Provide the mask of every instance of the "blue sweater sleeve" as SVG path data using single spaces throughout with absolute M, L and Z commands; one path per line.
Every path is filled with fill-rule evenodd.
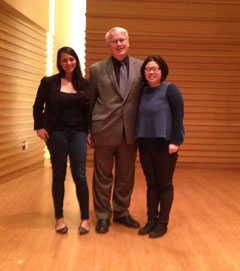
M 173 144 L 179 145 L 183 142 L 184 130 L 183 122 L 184 112 L 184 104 L 181 92 L 180 91 L 176 85 L 172 84 L 170 84 L 167 89 L 167 90 L 166 94 L 171 108 L 172 114 L 172 129 L 170 139 L 170 143 Z

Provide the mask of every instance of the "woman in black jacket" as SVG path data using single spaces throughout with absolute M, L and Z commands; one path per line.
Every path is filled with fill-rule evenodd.
M 57 65 L 59 73 L 49 77 L 44 77 L 41 81 L 37 94 L 33 108 L 34 124 L 34 129 L 39 137 L 45 141 L 50 153 L 53 173 L 52 191 L 54 204 L 56 223 L 55 228 L 56 232 L 62 234 L 67 233 L 68 229 L 64 221 L 63 216 L 64 182 L 66 176 L 67 160 L 69 155 L 72 176 L 76 186 L 76 191 L 81 213 L 81 223 L 78 230 L 80 234 L 86 234 L 89 230 L 89 192 L 86 177 L 87 134 L 88 106 L 89 100 L 87 86 L 87 82 L 82 76 L 78 56 L 72 48 L 68 47 L 64 47 L 58 50 L 57 59 Z

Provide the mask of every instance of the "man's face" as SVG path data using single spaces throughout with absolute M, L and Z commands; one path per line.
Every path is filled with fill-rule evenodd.
M 115 58 L 120 61 L 122 60 L 128 55 L 129 41 L 124 34 L 118 31 L 114 31 L 112 32 L 111 32 L 108 43 L 108 46 L 110 50 L 111 55 Z

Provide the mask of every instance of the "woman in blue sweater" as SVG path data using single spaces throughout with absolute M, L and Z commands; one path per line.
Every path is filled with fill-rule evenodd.
M 149 237 L 154 238 L 160 237 L 166 233 L 169 220 L 169 216 L 173 200 L 173 185 L 172 180 L 174 171 L 178 156 L 179 145 L 183 142 L 184 130 L 183 122 L 184 110 L 183 98 L 177 86 L 171 83 L 164 82 L 168 74 L 168 67 L 165 61 L 159 55 L 154 55 L 147 58 L 144 62 L 141 69 L 141 74 L 144 84 L 139 106 L 136 130 L 136 137 L 139 143 L 140 161 L 146 178 L 147 186 L 147 212 L 148 220 L 145 226 L 139 230 L 138 234 L 143 235 L 149 234 Z

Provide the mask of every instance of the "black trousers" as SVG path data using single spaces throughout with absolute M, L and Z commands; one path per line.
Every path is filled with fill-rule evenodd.
M 53 173 L 53 178 L 52 191 L 54 203 L 55 213 L 55 218 L 58 219 L 63 217 L 63 211 L 64 191 L 65 193 L 64 184 L 66 175 L 67 161 L 67 157 L 69 156 L 72 175 L 74 181 L 76 186 L 76 192 L 79 205 L 81 213 L 81 220 L 89 219 L 89 193 L 87 181 L 86 176 L 86 164 L 87 146 L 86 133 L 78 131 L 56 131 L 51 133 L 50 139 L 46 142 L 51 156 L 51 160 Z
M 153 138 L 149 139 L 143 138 L 139 140 L 139 145 L 140 161 L 146 178 L 147 186 L 147 210 L 148 220 L 154 219 L 158 219 L 162 223 L 167 225 L 169 220 L 169 216 L 173 200 L 173 185 L 172 180 L 174 171 L 178 156 L 178 152 L 170 155 L 168 151 L 169 142 L 161 138 Z

